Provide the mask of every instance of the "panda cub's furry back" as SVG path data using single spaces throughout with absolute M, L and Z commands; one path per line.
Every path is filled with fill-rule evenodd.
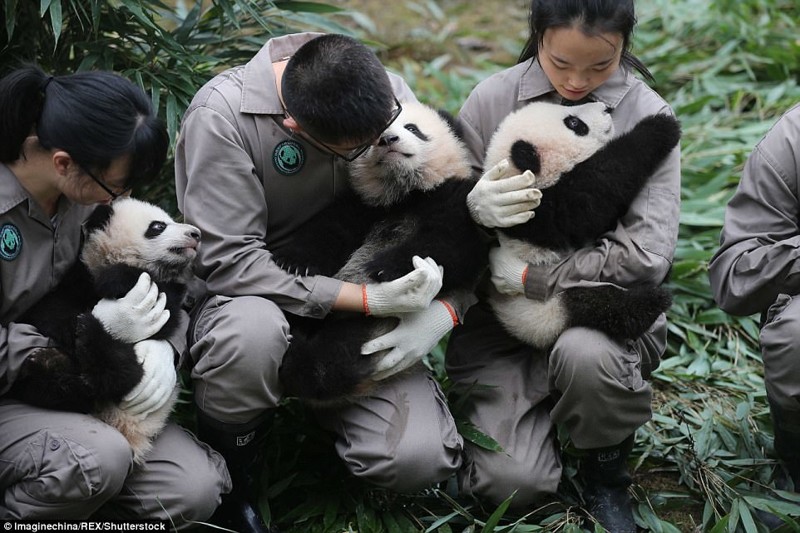
M 610 110 L 600 102 L 570 107 L 538 102 L 521 108 L 504 119 L 489 142 L 484 168 L 490 168 L 503 159 L 508 159 L 512 175 L 531 169 L 536 177 L 536 185 L 542 192 L 541 204 L 535 210 L 535 217 L 523 224 L 498 230 L 500 245 L 514 251 L 519 258 L 536 265 L 554 264 L 576 249 L 592 245 L 606 232 L 612 230 L 624 215 L 647 181 L 680 141 L 680 127 L 675 117 L 661 114 L 646 117 L 624 134 L 615 136 Z M 545 301 L 530 300 L 523 295 L 503 295 L 494 290 L 489 301 L 497 317 L 508 331 L 520 339 L 539 348 L 550 347 L 564 328 L 580 326 L 597 329 L 616 339 L 635 339 L 642 335 L 671 303 L 671 296 L 665 288 L 650 284 L 625 288 L 609 285 L 569 288 Z
M 486 265 L 488 246 L 471 220 L 466 205 L 466 196 L 473 186 L 466 148 L 451 116 L 417 103 L 405 103 L 399 117 L 381 136 L 378 143 L 349 165 L 350 181 L 354 194 L 334 202 L 297 231 L 290 245 L 273 251 L 275 262 L 293 272 L 323 275 L 358 284 L 389 281 L 402 277 L 413 270 L 412 256 L 431 257 L 444 269 L 442 293 L 473 289 Z M 397 322 L 394 318 L 366 317 L 360 314 L 335 313 L 322 320 L 290 317 L 292 340 L 281 367 L 280 376 L 288 395 L 323 403 L 364 394 L 375 384 L 372 379 L 375 357 L 360 355 L 361 345 L 393 328 Z
M 143 378 L 143 370 L 132 345 L 114 338 L 92 314 L 93 306 L 103 298 L 119 298 L 126 295 L 145 271 L 166 296 L 166 307 L 170 312 L 169 320 L 151 339 L 167 339 L 180 324 L 180 311 L 200 237 L 200 231 L 192 225 L 175 223 L 165 211 L 152 205 L 129 197 L 96 208 L 85 223 L 85 237 L 80 258 L 65 276 L 59 285 L 16 321 L 33 325 L 43 334 L 54 341 L 54 346 L 37 350 L 24 360 L 10 394 L 26 403 L 52 409 L 92 413 L 119 430 L 129 441 L 134 451 L 134 459 L 139 463 L 150 448 L 150 439 L 164 426 L 178 391 L 165 406 L 144 418 L 127 414 L 118 404 Z

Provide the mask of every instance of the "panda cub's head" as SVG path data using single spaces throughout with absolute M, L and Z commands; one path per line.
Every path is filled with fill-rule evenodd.
M 187 282 L 191 276 L 192 266 L 200 240 L 200 230 L 192 225 L 177 223 L 162 209 L 154 205 L 132 198 L 121 198 L 108 205 L 99 205 L 86 222 L 86 236 L 81 256 L 82 261 L 92 273 L 108 266 L 122 264 L 147 271 L 155 281 L 168 281 Z
M 374 206 L 389 206 L 401 201 L 413 190 L 430 190 L 449 179 L 466 179 L 470 177 L 470 168 L 466 146 L 451 116 L 419 103 L 408 102 L 403 104 L 400 115 L 383 133 L 377 143 L 349 165 L 351 184 L 364 203 Z
M 609 107 L 601 103 L 589 103 L 572 107 L 542 102 L 533 102 L 507 116 L 500 124 L 490 140 L 483 168 L 488 170 L 504 158 L 508 159 L 511 167 L 519 173 L 529 169 L 536 175 L 536 187 L 543 189 L 555 184 L 563 173 L 570 171 L 577 164 L 589 158 L 613 138 L 614 130 Z

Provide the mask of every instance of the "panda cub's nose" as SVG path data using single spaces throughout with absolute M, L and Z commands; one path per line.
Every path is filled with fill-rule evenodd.
M 395 143 L 399 141 L 399 136 L 391 134 L 382 135 L 378 143 L 379 146 L 390 146 Z
M 605 113 L 610 114 L 613 112 L 613 108 L 608 106 L 604 109 L 604 111 Z

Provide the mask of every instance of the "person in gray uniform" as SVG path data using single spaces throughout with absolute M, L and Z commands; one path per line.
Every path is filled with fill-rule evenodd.
M 733 315 L 761 314 L 760 344 L 764 368 L 764 380 L 773 423 L 775 451 L 783 467 L 776 472 L 776 484 L 780 488 L 797 492 L 800 484 L 800 302 L 795 298 L 800 288 L 800 280 L 794 277 L 800 241 L 800 105 L 795 105 L 780 118 L 755 147 L 746 163 L 737 189 L 727 206 L 718 249 L 709 263 L 709 278 L 715 300 L 721 309 Z
M 10 391 L 24 359 L 50 342 L 33 327 L 14 321 L 57 285 L 78 257 L 83 223 L 97 203 L 105 203 L 156 177 L 166 158 L 169 140 L 163 125 L 157 118 L 145 93 L 125 78 L 108 72 L 89 72 L 52 77 L 31 65 L 9 73 L 0 82 L 0 268 L 0 394 Z M 221 500 L 221 494 L 230 490 L 230 479 L 221 456 L 172 422 L 153 441 L 153 447 L 142 466 L 135 466 L 130 444 L 116 429 L 87 414 L 42 409 L 0 395 L 0 517 L 0 519 L 116 519 L 146 518 L 168 520 L 181 529 L 210 516 Z M 159 289 L 147 279 L 118 300 L 104 300 L 92 311 L 111 333 L 119 328 L 144 340 L 162 326 L 151 319 Z M 146 375 L 165 377 L 151 396 L 141 397 L 136 387 L 123 401 L 130 409 L 146 414 L 166 403 L 175 384 L 175 355 L 185 350 L 186 315 L 183 327 L 169 343 L 151 343 L 152 348 L 141 356 Z
M 566 329 L 548 351 L 538 351 L 514 339 L 501 326 L 483 299 L 465 315 L 464 324 L 452 332 L 446 356 L 447 372 L 457 388 L 467 391 L 466 414 L 472 423 L 499 443 L 504 452 L 497 453 L 466 443 L 467 460 L 460 479 L 463 492 L 498 503 L 516 492 L 511 504 L 522 508 L 557 490 L 562 471 L 557 426 L 564 428 L 574 446 L 584 452 L 579 469 L 588 511 L 610 532 L 632 532 L 636 530 L 627 488 L 631 481 L 626 462 L 638 428 L 650 419 L 652 389 L 646 378 L 658 365 L 666 345 L 666 318 L 662 314 L 641 338 L 618 342 L 597 331 L 575 327 Z M 604 0 L 589 2 L 532 0 L 530 8 L 530 36 L 517 65 L 500 72 L 478 84 L 459 111 L 477 177 L 486 171 L 467 200 L 475 221 L 486 227 L 509 227 L 534 217 L 540 194 L 528 174 L 501 177 L 498 168 L 482 169 L 487 143 L 504 116 L 532 102 L 545 101 L 567 105 L 599 100 L 611 108 L 616 133 L 625 133 L 646 116 L 657 113 L 674 114 L 666 102 L 632 73 L 634 69 L 651 79 L 645 66 L 628 50 L 635 21 L 633 0 Z M 681 175 L 679 150 L 677 146 L 655 173 L 615 227 L 590 246 L 575 251 L 555 265 L 528 265 L 503 249 L 489 257 L 493 277 L 533 299 L 545 299 L 570 286 L 611 284 L 624 287 L 646 282 L 658 284 L 668 276 L 677 240 Z
M 175 157 L 178 204 L 187 221 L 202 230 L 204 239 L 198 255 L 198 275 L 206 282 L 209 296 L 195 308 L 189 342 L 200 437 L 222 452 L 232 473 L 234 488 L 213 520 L 238 531 L 267 531 L 256 502 L 271 414 L 284 396 L 277 372 L 291 337 L 285 313 L 323 319 L 332 309 L 402 317 L 396 329 L 370 343 L 392 349 L 398 372 L 425 355 L 454 324 L 447 307 L 431 301 L 441 283 L 441 272 L 431 260 L 397 281 L 360 286 L 325 277 L 297 275 L 281 270 L 271 255 L 292 240 L 293 232 L 347 189 L 347 162 L 360 156 L 399 114 L 402 103 L 416 98 L 402 78 L 388 73 L 371 50 L 348 36 L 304 33 L 270 39 L 250 62 L 217 75 L 196 94 L 183 119 Z M 335 448 L 352 474 L 374 484 L 398 491 L 414 491 L 453 475 L 461 463 L 462 442 L 438 384 L 420 365 L 416 370 L 401 373 L 380 385 L 370 396 L 319 412 L 320 423 L 336 435 Z M 451 301 L 458 313 L 467 304 Z

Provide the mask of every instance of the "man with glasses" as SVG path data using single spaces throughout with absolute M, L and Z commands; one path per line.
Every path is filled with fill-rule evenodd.
M 385 338 L 386 345 L 404 354 L 397 371 L 422 356 L 440 340 L 432 325 L 447 308 L 429 304 L 441 284 L 441 271 L 431 259 L 407 276 L 393 282 L 360 286 L 320 276 L 296 276 L 283 271 L 272 261 L 270 254 L 291 241 L 294 230 L 347 189 L 347 163 L 364 153 L 399 115 L 404 101 L 416 100 L 405 81 L 386 71 L 372 51 L 350 37 L 304 33 L 270 39 L 250 62 L 218 75 L 197 93 L 183 120 L 176 156 L 176 180 L 179 206 L 187 221 L 199 227 L 205 236 L 197 260 L 197 273 L 207 284 L 209 296 L 195 307 L 189 342 L 200 436 L 225 455 L 235 487 L 215 516 L 219 523 L 237 531 L 267 531 L 254 504 L 262 465 L 260 459 L 271 414 L 283 396 L 277 372 L 291 337 L 284 312 L 321 319 L 333 310 L 400 316 L 399 326 Z M 407 493 L 449 477 L 460 467 L 462 443 L 437 383 L 423 369 L 399 373 L 368 398 L 318 413 L 321 423 L 336 434 L 336 450 L 354 475 L 383 487 Z

